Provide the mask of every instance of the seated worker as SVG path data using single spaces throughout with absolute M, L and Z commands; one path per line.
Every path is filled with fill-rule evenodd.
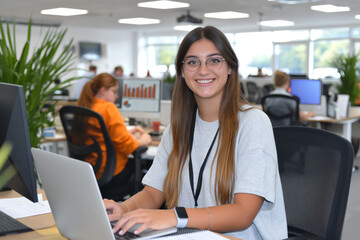
M 95 77 L 97 71 L 97 67 L 94 65 L 90 65 L 88 71 L 83 75 L 81 79 L 77 80 L 77 83 L 74 90 L 73 95 L 72 97 L 75 99 L 79 99 L 79 97 L 82 91 L 84 85 L 94 77 Z
M 274 73 L 273 77 L 275 88 L 276 89 L 269 93 L 272 94 L 280 94 L 287 95 L 291 96 L 292 94 L 287 91 L 289 89 L 290 83 L 290 79 L 289 75 L 284 72 L 278 70 Z M 315 114 L 312 112 L 306 112 L 300 111 L 299 115 L 300 120 L 305 120 L 310 117 L 313 117 Z M 291 108 L 295 109 L 295 105 Z
M 118 82 L 114 77 L 107 73 L 101 73 L 85 84 L 77 105 L 89 108 L 102 115 L 110 136 L 114 145 L 116 152 L 117 162 L 113 179 L 105 186 L 110 188 L 119 184 L 123 185 L 131 175 L 127 176 L 129 172 L 135 172 L 133 171 L 124 171 L 127 173 L 122 174 L 124 169 L 127 168 L 134 168 L 135 165 L 134 161 L 128 161 L 128 155 L 130 154 L 137 148 L 141 146 L 148 146 L 151 142 L 151 136 L 145 132 L 144 129 L 138 126 L 128 131 L 122 116 L 114 102 L 118 97 Z M 105 167 L 105 162 L 104 160 L 96 177 L 100 177 Z M 90 128 L 87 133 L 97 136 L 96 129 L 100 128 L 95 126 L 95 130 Z M 96 160 L 96 156 L 91 156 L 86 160 L 93 165 Z M 101 146 L 105 146 L 104 140 L 102 138 L 98 140 Z M 104 159 L 106 159 L 106 154 L 105 147 L 102 147 L 103 155 Z M 85 143 L 91 143 L 92 139 L 87 139 Z M 88 123 L 91 125 L 90 119 Z
M 112 76 L 117 77 L 124 77 L 123 71 L 123 67 L 121 66 L 116 66 L 114 69 L 114 73 L 113 71 Z

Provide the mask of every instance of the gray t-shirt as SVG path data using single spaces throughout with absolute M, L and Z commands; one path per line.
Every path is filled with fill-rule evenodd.
M 239 124 L 239 128 L 236 139 L 235 158 L 235 176 L 234 193 L 248 193 L 257 195 L 264 197 L 265 201 L 250 227 L 244 230 L 224 233 L 228 235 L 244 239 L 283 239 L 287 237 L 287 225 L 282 190 L 278 169 L 277 160 L 277 156 L 271 123 L 265 113 L 257 109 L 253 109 L 246 111 L 238 112 Z M 192 160 L 194 172 L 194 188 L 196 189 L 200 167 L 207 153 L 213 139 L 218 128 L 218 121 L 210 122 L 202 121 L 197 113 L 196 119 L 192 155 Z M 167 160 L 172 148 L 172 139 L 170 126 L 164 132 L 157 154 L 151 167 L 143 179 L 142 183 L 163 191 L 163 184 L 167 171 Z M 199 207 L 216 206 L 214 193 L 216 166 L 217 159 L 212 163 L 216 149 L 218 138 L 217 138 L 208 159 L 203 176 L 202 186 L 198 201 Z M 193 195 L 191 190 L 189 178 L 188 160 L 184 167 L 182 181 L 182 187 L 178 205 L 188 208 L 194 208 L 195 204 Z M 211 165 L 213 167 L 211 178 L 210 173 Z

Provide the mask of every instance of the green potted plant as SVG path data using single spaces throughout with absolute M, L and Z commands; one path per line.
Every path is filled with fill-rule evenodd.
M 16 171 L 12 164 L 4 169 L 3 170 L 4 165 L 6 162 L 10 153 L 12 148 L 11 144 L 5 142 L 1 147 L 0 150 L 0 172 L 1 170 L 0 179 L 0 189 L 2 189 L 5 185 L 12 177 L 16 172 Z
M 167 65 L 167 71 L 164 73 L 162 87 L 162 99 L 165 100 L 171 100 L 172 92 L 173 92 L 174 84 L 176 79 L 176 75 L 171 75 L 169 71 L 169 65 Z
M 37 147 L 43 138 L 43 131 L 44 127 L 54 126 L 54 118 L 49 116 L 54 112 L 55 104 L 51 104 L 47 107 L 44 107 L 56 90 L 60 90 L 69 87 L 75 77 L 64 79 L 65 75 L 76 68 L 71 68 L 74 62 L 73 51 L 71 51 L 72 40 L 63 46 L 63 41 L 67 30 L 63 29 L 49 28 L 41 42 L 40 46 L 37 47 L 31 55 L 30 51 L 31 29 L 31 20 L 29 21 L 26 41 L 19 53 L 16 48 L 16 34 L 15 23 L 10 27 L 9 22 L 4 27 L 0 18 L 0 82 L 22 85 L 24 90 L 31 143 L 33 147 Z M 55 84 L 56 79 L 62 79 L 61 83 Z
M 340 79 L 341 81 L 339 85 L 337 85 L 337 89 L 339 94 L 348 94 L 350 99 L 351 105 L 355 105 L 356 100 L 359 94 L 360 94 L 360 90 L 358 86 L 359 80 L 359 55 L 342 55 L 337 56 L 332 62 L 332 66 L 336 68 L 340 75 Z

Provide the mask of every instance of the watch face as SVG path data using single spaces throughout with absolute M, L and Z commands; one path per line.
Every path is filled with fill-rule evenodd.
M 176 211 L 179 218 L 188 218 L 187 212 L 186 211 L 184 207 L 176 207 Z

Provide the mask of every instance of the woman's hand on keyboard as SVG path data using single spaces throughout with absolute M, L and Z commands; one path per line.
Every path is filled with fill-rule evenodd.
M 115 233 L 120 229 L 122 230 L 118 233 L 121 235 L 128 231 L 130 228 L 136 224 L 141 224 L 139 228 L 133 233 L 139 234 L 145 230 L 148 229 L 158 230 L 176 226 L 177 222 L 177 217 L 176 219 L 175 213 L 173 209 L 164 210 L 144 209 L 138 209 L 133 211 L 122 214 L 122 216 L 119 220 L 115 225 L 113 229 Z
M 129 211 L 125 206 L 123 206 L 112 200 L 106 199 L 104 199 L 103 202 L 104 202 L 105 208 L 108 214 L 109 221 L 111 222 L 119 220 L 123 214 Z

